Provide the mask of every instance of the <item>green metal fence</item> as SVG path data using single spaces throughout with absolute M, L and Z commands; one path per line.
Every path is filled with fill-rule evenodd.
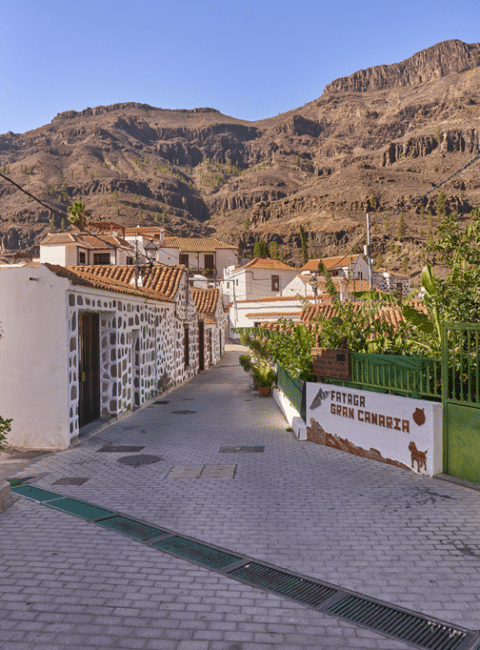
M 280 388 L 300 414 L 304 422 L 306 418 L 306 383 L 299 379 L 293 377 L 281 366 L 277 365 L 277 386 Z
M 328 383 L 377 392 L 402 395 L 409 397 L 441 401 L 441 360 L 393 355 L 374 354 L 350 352 L 351 380 L 347 381 L 332 379 L 324 380 Z

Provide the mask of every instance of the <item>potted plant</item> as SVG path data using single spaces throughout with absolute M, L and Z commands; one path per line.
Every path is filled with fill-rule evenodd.
M 275 383 L 276 379 L 276 375 L 273 369 L 269 366 L 265 364 L 266 365 L 261 365 L 256 368 L 254 376 L 258 387 L 260 397 L 267 397 L 271 396 L 271 386 Z
M 253 367 L 253 363 L 250 355 L 248 354 L 243 354 L 239 356 L 239 362 L 245 372 L 247 372 L 251 371 Z

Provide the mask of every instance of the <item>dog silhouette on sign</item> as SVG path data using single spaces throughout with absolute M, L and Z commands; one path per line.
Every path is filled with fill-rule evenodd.
M 415 460 L 417 465 L 417 470 L 419 473 L 422 466 L 426 471 L 426 463 L 427 451 L 423 452 L 418 450 L 416 446 L 415 442 L 411 441 L 408 448 L 411 453 L 411 465 L 413 469 Z

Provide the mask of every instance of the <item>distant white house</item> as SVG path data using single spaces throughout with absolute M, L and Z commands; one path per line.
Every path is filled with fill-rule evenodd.
M 317 290 L 317 301 L 331 300 L 330 296 L 326 293 L 326 285 L 322 276 L 309 271 L 302 271 L 302 273 L 296 275 L 288 285 L 283 289 L 282 296 L 298 296 L 305 297 L 311 294 L 315 295 L 315 286 Z M 347 301 L 350 297 L 350 283 L 348 279 L 343 277 L 333 277 L 332 280 L 341 301 Z
M 216 288 L 194 288 L 190 291 L 197 311 L 198 327 L 199 371 L 205 370 L 218 363 L 224 351 L 225 344 L 228 333 L 228 318 L 223 306 L 219 290 Z
M 345 277 L 348 279 L 363 279 L 368 280 L 368 264 L 364 257 L 360 255 L 348 255 L 346 256 L 340 256 L 315 259 L 309 260 L 305 265 L 301 267 L 300 271 L 317 271 L 319 262 L 322 261 L 329 272 L 331 277 Z
M 313 302 L 313 295 L 309 295 L 306 299 L 299 298 L 294 296 L 286 297 L 281 296 L 262 298 L 255 300 L 236 301 L 228 305 L 228 315 L 230 330 L 230 337 L 233 339 L 238 339 L 240 335 L 232 330 L 235 328 L 254 327 L 258 326 L 263 322 L 274 322 L 281 318 L 289 320 L 298 321 L 300 317 L 305 301 Z
M 145 247 L 154 244 L 156 257 L 160 247 L 164 241 L 166 233 L 161 227 L 144 227 L 126 228 L 114 222 L 89 222 L 87 226 L 88 234 L 77 230 L 69 232 L 62 232 L 47 235 L 40 244 L 40 253 L 39 262 L 57 264 L 63 266 L 118 265 L 134 265 L 136 257 L 140 265 L 148 262 Z
M 226 302 L 236 301 L 251 300 L 268 297 L 281 296 L 285 288 L 295 277 L 298 272 L 295 268 L 281 261 L 272 259 L 255 258 L 243 266 L 230 266 L 225 269 L 223 280 L 220 285 L 220 289 L 225 298 Z
M 225 268 L 230 265 L 238 265 L 238 247 L 223 242 L 214 238 L 196 238 L 166 237 L 160 245 L 157 258 L 159 263 L 168 264 L 183 264 L 189 269 L 199 270 L 210 279 L 221 279 Z
M 405 275 L 392 272 L 382 268 L 372 272 L 372 277 L 373 283 L 380 291 L 389 292 L 398 291 L 403 296 L 407 296 L 412 290 L 410 286 L 410 278 Z
M 44 263 L 56 264 L 64 266 L 112 264 L 112 265 L 133 263 L 135 249 L 125 237 L 125 228 L 112 222 L 88 223 L 88 234 L 78 231 L 56 233 L 47 235 L 40 244 L 40 255 L 39 262 Z

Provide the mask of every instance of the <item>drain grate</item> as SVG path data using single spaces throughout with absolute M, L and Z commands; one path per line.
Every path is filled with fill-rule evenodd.
M 144 541 L 150 538 L 163 535 L 171 535 L 170 532 L 154 527 L 120 515 L 116 515 L 116 516 L 97 522 L 100 526 L 110 529 L 128 536 L 134 539 Z
M 190 559 L 197 563 L 216 569 L 222 569 L 229 565 L 239 561 L 241 557 L 219 550 L 179 536 L 175 536 L 152 544 L 156 548 Z
M 265 448 L 264 446 L 240 446 L 238 447 L 222 447 L 219 453 L 260 453 L 264 452 Z
M 326 585 L 280 571 L 276 569 L 258 563 L 252 562 L 227 574 L 256 586 L 259 586 L 300 602 L 316 607 L 335 594 L 338 591 Z
M 164 460 L 160 457 L 152 455 L 140 455 L 136 456 L 127 456 L 117 459 L 117 462 L 126 465 L 134 467 L 139 467 L 159 462 L 159 461 Z
M 70 498 L 61 498 L 52 503 L 48 503 L 47 506 L 60 510 L 90 521 L 115 514 L 115 511 L 108 510 L 100 507 Z
M 334 616 L 395 639 L 403 641 L 425 650 L 470 650 L 475 642 L 475 650 L 480 650 L 479 633 L 439 621 L 358 595 L 336 586 L 314 580 L 254 561 L 250 558 L 189 539 L 175 533 L 135 520 L 116 512 L 29 485 L 11 487 L 12 492 L 35 500 L 50 508 L 70 513 L 103 527 L 123 534 L 157 549 L 220 572 L 224 575 L 255 587 L 264 589 L 311 607 L 324 614 Z M 156 536 L 164 538 L 155 541 Z
M 97 452 L 110 453 L 131 453 L 138 452 L 144 449 L 144 446 L 122 446 L 108 445 L 108 444 L 97 450 Z
M 26 477 L 24 478 L 17 478 L 7 479 L 10 484 L 11 488 L 19 486 L 35 477 Z
M 355 596 L 347 596 L 337 603 L 331 606 L 327 611 L 350 621 L 416 645 L 422 648 L 433 648 L 437 650 L 454 650 L 459 647 L 466 637 L 466 633 L 452 627 L 418 616 L 365 599 Z
M 59 499 L 62 495 L 57 494 L 43 489 L 28 485 L 22 485 L 11 488 L 11 492 L 19 495 L 24 496 L 39 502 L 44 502 L 49 501 L 55 499 Z
M 193 414 L 197 413 L 195 411 L 187 410 L 180 410 L 172 412 L 172 414 Z
M 82 485 L 90 479 L 88 478 L 71 478 L 65 477 L 67 478 L 62 478 L 54 482 L 53 485 Z

